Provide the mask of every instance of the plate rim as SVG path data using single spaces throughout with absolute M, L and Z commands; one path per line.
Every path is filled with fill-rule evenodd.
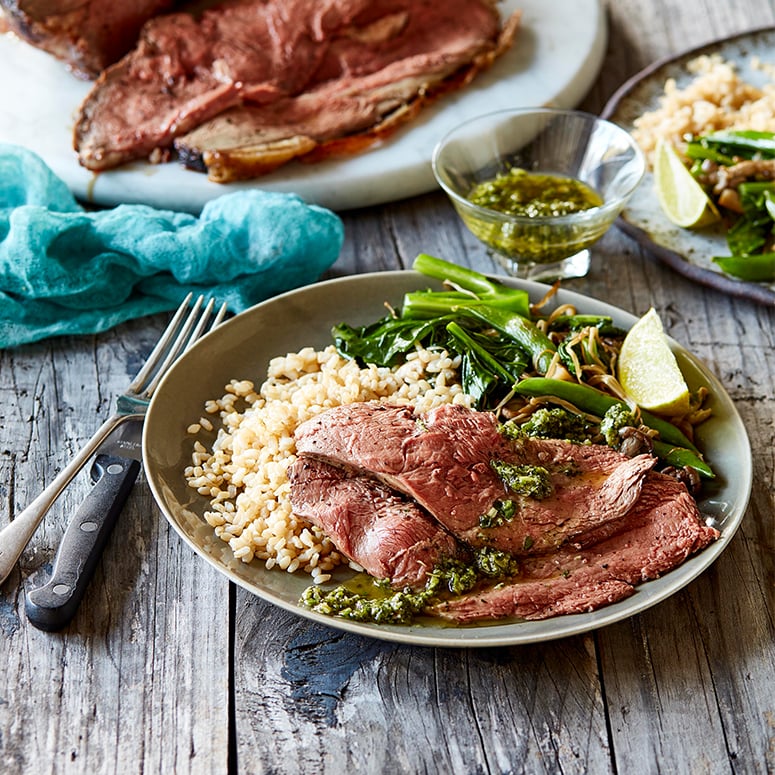
M 617 227 L 663 263 L 686 278 L 695 281 L 733 297 L 751 300 L 766 306 L 775 306 L 775 289 L 764 284 L 735 279 L 724 274 L 694 264 L 682 254 L 658 244 L 652 240 L 647 231 L 628 221 L 625 210 L 616 221 Z M 635 89 L 645 81 L 657 75 L 660 70 L 684 60 L 688 60 L 726 45 L 731 45 L 749 38 L 775 33 L 775 25 L 765 25 L 714 39 L 659 58 L 624 81 L 609 98 L 600 114 L 605 120 L 614 120 L 613 116 Z
M 701 360 L 671 338 L 671 343 L 704 378 L 708 378 L 722 394 L 731 411 L 730 420 L 744 439 L 747 453 L 742 470 L 735 475 L 742 481 L 742 501 L 731 507 L 733 515 L 717 540 L 701 552 L 687 559 L 682 565 L 657 579 L 639 584 L 633 596 L 588 613 L 554 617 L 536 622 L 506 622 L 468 627 L 365 624 L 323 615 L 284 600 L 270 590 L 261 589 L 224 564 L 194 540 L 168 508 L 161 484 L 150 462 L 149 440 L 154 426 L 156 408 L 183 359 L 192 359 L 231 327 L 235 329 L 262 308 L 284 302 L 314 288 L 325 291 L 328 286 L 379 282 L 387 278 L 413 280 L 428 285 L 429 279 L 412 270 L 389 270 L 337 277 L 287 292 L 255 305 L 206 335 L 173 366 L 161 382 L 150 404 L 143 430 L 143 462 L 147 480 L 157 506 L 167 521 L 188 547 L 228 579 L 257 597 L 286 611 L 334 629 L 387 641 L 430 647 L 499 647 L 537 643 L 589 632 L 641 613 L 674 595 L 713 565 L 735 535 L 747 510 L 752 490 L 752 459 L 749 439 L 742 420 L 730 396 L 719 380 Z M 560 289 L 560 299 L 582 304 L 586 301 L 605 306 L 630 323 L 638 319 L 635 315 L 601 300 L 570 290 Z M 511 285 L 527 289 L 533 298 L 541 298 L 550 287 L 536 282 L 499 278 Z M 649 583 L 662 582 L 659 593 L 650 594 Z M 520 635 L 520 628 L 526 625 L 530 631 Z M 677 573 L 672 584 L 664 581 Z

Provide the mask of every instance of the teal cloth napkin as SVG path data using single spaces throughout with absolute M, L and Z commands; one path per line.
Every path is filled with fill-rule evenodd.
M 97 333 L 130 319 L 176 308 L 189 291 L 213 296 L 236 313 L 278 293 L 313 282 L 338 259 L 343 240 L 343 222 L 330 210 L 307 204 L 295 195 L 249 190 L 224 194 L 205 205 L 199 217 L 179 212 L 160 210 L 144 205 L 120 205 L 110 210 L 87 211 L 79 205 L 67 187 L 37 155 L 21 147 L 0 144 L 0 347 L 11 347 L 58 335 Z

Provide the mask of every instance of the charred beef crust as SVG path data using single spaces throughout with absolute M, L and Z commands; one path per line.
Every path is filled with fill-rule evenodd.
M 79 0 L 75 2 L 64 0 L 0 0 L 0 7 L 4 11 L 8 27 L 30 44 L 48 52 L 63 61 L 81 78 L 94 79 L 104 69 L 124 56 L 135 44 L 143 24 L 156 15 L 170 10 L 175 4 L 175 0 L 135 0 L 131 2 L 116 2 L 112 0 Z
M 422 588 L 430 571 L 445 559 L 470 560 L 469 553 L 414 502 L 403 497 L 373 478 L 301 455 L 289 469 L 288 474 L 291 485 L 291 501 L 294 513 L 321 528 L 343 554 L 356 562 L 375 578 L 389 579 L 395 588 Z

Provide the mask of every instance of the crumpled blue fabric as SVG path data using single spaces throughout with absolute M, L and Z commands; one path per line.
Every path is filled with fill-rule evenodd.
M 0 347 L 10 347 L 54 336 L 101 332 L 130 319 L 176 308 L 189 291 L 212 296 L 236 313 L 278 293 L 315 282 L 337 259 L 343 243 L 343 224 L 337 215 L 325 208 L 307 204 L 298 196 L 249 189 L 225 194 L 207 203 L 199 216 L 138 205 L 121 205 L 109 210 L 85 211 L 66 186 L 35 153 L 18 146 L 0 144 Z

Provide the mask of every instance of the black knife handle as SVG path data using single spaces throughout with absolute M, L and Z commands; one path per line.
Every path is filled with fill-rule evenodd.
M 26 597 L 25 608 L 28 619 L 35 627 L 47 631 L 59 630 L 70 622 L 76 611 L 95 569 L 105 545 L 140 470 L 140 462 L 131 459 L 101 454 L 96 457 L 91 476 L 97 480 L 65 530 L 54 564 L 52 575 L 46 584 L 29 592 Z

